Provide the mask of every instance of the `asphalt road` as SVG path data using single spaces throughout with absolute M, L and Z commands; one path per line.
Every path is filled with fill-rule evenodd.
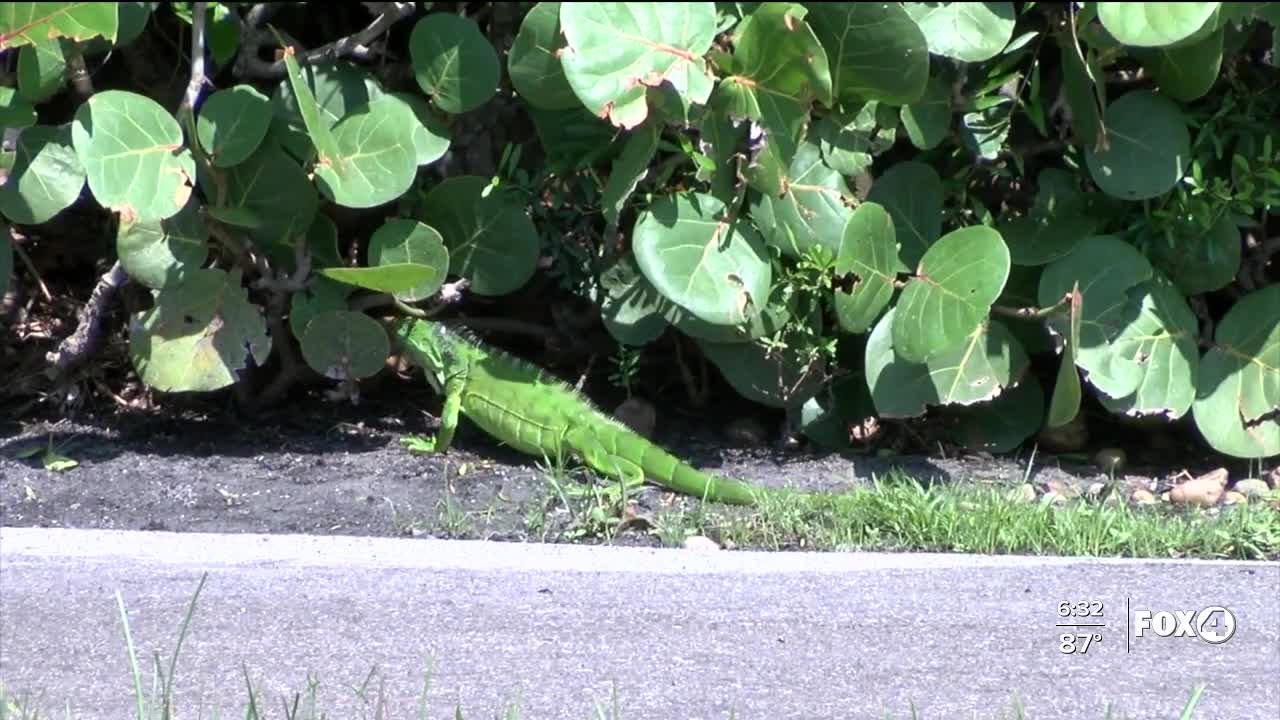
M 203 571 L 209 575 L 177 668 L 179 718 L 243 716 L 246 669 L 272 718 L 284 717 L 282 699 L 306 688 L 308 671 L 318 679 L 320 704 L 329 718 L 377 717 L 372 706 L 362 715 L 357 690 L 377 667 L 369 695 L 384 681 L 385 718 L 414 718 L 427 666 L 434 662 L 427 718 L 451 718 L 458 702 L 466 718 L 494 717 L 506 702 L 518 702 L 524 718 L 585 718 L 617 688 L 622 718 L 906 718 L 913 702 L 923 718 L 1004 717 L 1017 699 L 1031 718 L 1103 718 L 1110 702 L 1115 717 L 1176 718 L 1194 684 L 1208 683 L 1196 718 L 1280 718 L 1280 564 L 1128 561 L 923 555 L 706 552 L 342 537 L 183 534 L 3 528 L 0 535 L 0 681 L 10 693 L 43 693 L 46 711 L 60 718 L 67 702 L 76 718 L 127 718 L 134 706 L 115 594 L 121 592 L 142 661 L 172 652 L 183 614 Z M 1229 609 L 1237 622 L 1230 640 L 1216 645 L 1196 637 L 1134 636 L 1137 611 L 1193 611 L 1216 604 Z M 1101 635 L 1084 653 L 1061 653 L 1059 621 L 1102 623 L 1078 632 Z M 1058 617 L 1058 605 L 1062 602 L 1100 603 L 1102 616 Z

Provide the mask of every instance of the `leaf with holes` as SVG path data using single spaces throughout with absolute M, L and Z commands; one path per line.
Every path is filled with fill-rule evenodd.
M 985 61 L 997 56 L 1010 42 L 1016 21 L 1013 4 L 1009 2 L 904 2 L 905 10 L 916 22 L 927 39 L 929 52 L 963 62 L 976 63 Z
M 895 228 L 899 260 L 904 271 L 915 266 L 940 235 L 944 192 L 941 178 L 933 167 L 917 161 L 908 161 L 893 165 L 875 181 L 866 200 L 882 205 L 892 217 Z
M 1105 114 L 1106 133 L 1110 146 L 1101 152 L 1085 147 L 1086 161 L 1090 175 L 1102 191 L 1114 197 L 1135 201 L 1155 198 L 1171 190 L 1189 168 L 1191 157 L 1190 135 L 1181 109 L 1169 99 L 1146 90 L 1135 90 L 1125 94 L 1108 107 Z
M 477 176 L 457 176 L 446 179 L 431 189 L 422 202 L 420 216 L 442 235 L 450 258 L 450 273 L 469 279 L 471 291 L 479 295 L 500 296 L 517 290 L 531 278 L 536 269 L 540 245 L 537 231 L 520 198 L 502 187 L 491 188 L 489 178 Z
M 646 277 L 663 296 L 705 322 L 721 325 L 738 325 L 758 314 L 765 303 L 772 283 L 772 269 L 768 253 L 761 238 L 746 221 L 739 219 L 729 224 L 725 204 L 710 195 L 691 193 L 660 198 L 640 215 L 633 233 L 633 247 L 639 266 Z
M 435 271 L 428 280 L 409 290 L 397 293 L 397 297 L 406 302 L 416 302 L 431 297 L 441 288 L 449 268 L 449 256 L 439 233 L 433 228 L 423 223 L 407 218 L 391 218 L 376 230 L 370 240 L 369 252 L 369 263 L 374 266 L 393 264 L 414 264 L 428 267 Z
M 300 341 L 301 353 L 306 363 L 317 372 L 332 380 L 357 380 L 370 377 L 384 368 L 390 349 L 390 342 L 386 331 L 376 320 L 362 313 L 343 310 L 333 310 L 319 313 L 310 320 Z
M 898 355 L 911 362 L 922 362 L 952 349 L 973 333 L 986 317 L 1006 284 L 1010 268 L 1009 251 L 999 233 L 985 226 L 972 226 L 952 231 L 943 237 L 926 252 L 898 300 L 892 334 L 893 348 Z
M 766 241 L 787 256 L 799 257 L 817 248 L 822 248 L 832 259 L 839 253 L 845 226 L 853 211 L 851 207 L 856 201 L 841 175 L 824 164 L 817 144 L 807 141 L 799 147 L 789 169 L 784 194 L 780 196 L 760 195 L 752 204 L 751 216 Z
M 127 91 L 107 90 L 95 94 L 80 106 L 74 116 L 72 135 L 75 150 L 87 172 L 88 185 L 98 203 L 135 222 L 159 221 L 172 216 L 184 207 L 191 196 L 195 172 L 195 164 L 178 123 L 160 104 L 150 98 Z
M 24 130 L 17 143 L 14 165 L 6 181 L 0 187 L 0 212 L 11 222 L 34 225 L 45 223 L 76 202 L 85 186 L 86 173 L 72 145 L 69 128 L 63 127 L 35 126 Z
M 581 106 L 581 102 L 567 80 L 558 53 L 565 45 L 560 30 L 560 2 L 538 2 L 525 16 L 511 48 L 508 59 L 508 72 L 516 92 L 529 104 L 548 110 L 562 110 Z
M 869 336 L 865 350 L 867 381 L 879 416 L 889 418 L 907 418 L 922 416 L 930 406 L 949 405 L 971 405 L 998 397 L 1004 390 L 1025 373 L 1029 362 L 1024 350 L 1001 322 L 992 319 L 981 322 L 962 339 L 923 363 L 904 358 L 893 337 L 899 324 L 898 315 L 902 308 L 900 304 L 883 316 Z
M 835 114 L 824 117 L 815 124 L 814 128 L 824 160 L 828 166 L 842 175 L 851 176 L 859 174 L 870 167 L 875 157 L 891 148 L 896 140 L 896 129 L 879 127 L 876 116 L 879 103 L 871 102 L 864 105 L 852 119 Z
M 433 105 L 448 113 L 459 114 L 474 110 L 490 100 L 496 92 L 499 83 L 500 63 L 493 46 L 481 31 L 474 20 L 448 12 L 433 12 L 421 18 L 414 27 L 409 38 L 409 50 L 414 74 L 418 84 L 431 98 Z
M 1193 406 L 1194 421 L 1204 437 L 1215 450 L 1231 456 L 1243 458 L 1265 458 L 1280 454 L 1280 381 L 1280 285 L 1271 285 L 1243 296 L 1227 313 L 1215 331 L 1215 345 L 1201 360 L 1197 381 L 1197 397 Z
M 839 285 L 835 288 L 834 304 L 839 324 L 846 332 L 860 334 L 871 328 L 892 297 L 896 278 L 897 260 L 893 220 L 886 210 L 878 204 L 868 202 L 861 205 L 849 219 L 844 229 L 834 272 L 839 281 L 847 282 L 851 275 L 852 289 L 846 290 Z
M 573 2 L 560 4 L 560 23 L 567 42 L 560 58 L 567 80 L 577 96 L 593 114 L 625 129 L 636 127 L 647 118 L 646 89 L 668 81 L 688 103 L 705 104 L 714 82 L 703 58 L 711 46 L 717 26 L 714 3 L 606 2 Z
M 265 137 L 270 125 L 269 99 L 250 85 L 241 84 L 215 92 L 202 104 L 197 121 L 197 135 L 202 146 L 216 167 L 230 167 L 244 161 L 255 152 Z
M 116 246 L 120 262 L 130 278 L 149 288 L 159 289 L 180 284 L 203 264 L 208 255 L 208 233 L 199 216 L 200 206 L 192 200 L 177 214 L 164 220 L 141 223 L 121 222 L 117 231 Z
M 196 269 L 183 282 L 155 291 L 154 307 L 133 316 L 130 326 L 130 358 L 141 380 L 151 389 L 162 392 L 204 392 L 218 390 L 237 382 L 239 372 L 248 368 L 250 361 L 259 366 L 265 362 L 272 346 L 260 308 L 249 301 L 241 280 L 241 271 L 237 268 L 229 272 L 218 269 Z
M 1188 38 L 1202 28 L 1223 3 L 1216 2 L 1102 2 L 1097 4 L 1097 14 L 1104 28 L 1121 44 L 1137 47 L 1158 47 L 1172 45 Z
M 1140 373 L 1140 379 L 1134 393 L 1118 399 L 1102 393 L 1098 400 L 1113 413 L 1135 416 L 1162 415 L 1170 419 L 1180 419 L 1190 408 L 1195 396 L 1195 383 L 1199 365 L 1198 336 L 1198 321 L 1185 300 L 1171 283 L 1160 275 L 1127 290 L 1126 301 L 1138 310 L 1122 314 L 1134 317 L 1116 336 L 1108 348 L 1111 353 L 1136 365 Z
M 926 37 L 899 3 L 811 3 L 807 19 L 825 50 L 831 70 L 833 97 L 835 102 L 842 103 L 877 100 L 897 105 L 914 103 L 923 97 L 929 76 L 929 53 Z
M 38 43 L 44 40 L 56 38 L 67 38 L 74 41 L 83 41 L 100 36 L 110 42 L 116 42 L 118 29 L 118 14 L 115 2 L 0 2 L 0 50 Z
M 1079 312 L 1079 342 L 1074 349 L 1076 365 L 1087 372 L 1090 384 L 1114 398 L 1125 397 L 1135 391 L 1142 378 L 1142 370 L 1131 360 L 1114 352 L 1112 344 L 1125 328 L 1137 320 L 1141 308 L 1129 302 L 1128 289 L 1151 278 L 1154 271 L 1147 259 L 1130 244 L 1115 236 L 1092 236 L 1079 243 L 1070 254 L 1048 265 L 1041 276 L 1038 301 L 1042 307 L 1053 306 L 1078 285 L 1081 296 Z M 1061 334 L 1066 334 L 1069 316 L 1059 312 L 1050 320 Z

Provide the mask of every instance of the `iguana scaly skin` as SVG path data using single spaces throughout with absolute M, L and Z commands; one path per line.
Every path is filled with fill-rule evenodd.
M 536 366 L 481 343 L 438 322 L 412 318 L 395 321 L 391 327 L 393 338 L 414 364 L 422 368 L 429 383 L 444 397 L 440 426 L 434 438 L 415 438 L 410 442 L 416 449 L 439 452 L 449 449 L 461 414 L 499 441 L 526 454 L 547 458 L 573 456 L 603 475 L 622 481 L 627 487 L 636 488 L 648 478 L 659 485 L 678 492 L 713 501 L 745 505 L 754 504 L 766 491 L 738 480 L 715 477 L 691 467 L 601 411 L 566 384 Z

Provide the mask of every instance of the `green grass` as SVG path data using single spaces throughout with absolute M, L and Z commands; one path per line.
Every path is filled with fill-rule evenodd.
M 193 716 L 178 711 L 173 702 L 179 656 L 208 575 L 202 577 L 184 615 L 173 653 L 165 662 L 157 651 L 153 659 L 149 691 L 143 680 L 143 669 L 133 641 L 123 598 L 117 590 L 116 596 L 127 664 L 125 668 L 132 685 L 135 705 L 133 720 L 186 720 Z M 195 716 L 198 720 L 235 717 L 247 720 L 325 720 L 336 717 L 325 712 L 319 702 L 319 679 L 309 676 L 306 690 L 281 699 L 280 703 L 261 695 L 244 670 L 245 685 L 243 706 L 229 715 L 216 710 Z M 385 681 L 375 667 L 360 686 L 350 689 L 360 708 L 358 718 L 366 720 L 410 720 L 402 716 L 391 716 L 386 709 Z M 11 694 L 0 681 L 0 720 L 74 720 L 75 716 L 68 708 L 59 713 L 50 713 L 28 697 Z M 584 720 L 621 720 L 628 717 L 615 687 L 609 698 L 582 712 Z M 491 714 L 470 714 L 457 704 L 450 714 L 456 720 L 493 717 L 498 720 L 520 720 L 524 718 L 517 698 Z M 429 664 L 423 675 L 423 688 L 412 719 L 426 720 L 433 667 Z M 1030 717 L 1015 699 L 1009 707 L 980 717 L 1026 720 Z M 1194 687 L 1179 716 L 1180 720 L 1191 720 L 1205 689 L 1204 684 Z M 884 719 L 920 717 L 913 706 L 905 715 L 883 714 Z M 1121 718 L 1108 710 L 1102 718 L 1117 720 Z M 737 712 L 730 712 L 726 717 L 736 720 Z

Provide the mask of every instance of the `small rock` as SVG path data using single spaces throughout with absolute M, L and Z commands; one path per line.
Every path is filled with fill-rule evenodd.
M 1046 504 L 1057 505 L 1063 504 L 1067 502 L 1067 498 L 1065 496 L 1054 490 L 1050 490 L 1042 496 L 1041 501 Z
M 1155 504 L 1157 501 L 1152 492 L 1143 488 L 1139 488 L 1134 490 L 1131 496 L 1131 500 L 1135 503 L 1141 505 L 1146 505 Z
M 735 446 L 753 448 L 765 445 L 768 432 L 764 425 L 757 419 L 753 417 L 742 417 L 729 422 L 724 431 L 726 440 Z
M 1030 483 L 1024 483 L 1010 493 L 1010 499 L 1018 502 L 1031 503 L 1037 501 L 1037 492 L 1034 486 Z
M 614 416 L 638 434 L 648 438 L 652 438 L 656 422 L 656 410 L 652 403 L 640 398 L 632 397 L 620 404 L 614 411 Z
M 709 538 L 700 536 L 692 536 L 686 539 L 683 544 L 684 549 L 695 551 L 718 551 L 722 549 L 718 544 Z
M 1086 495 L 1092 499 L 1098 499 L 1106 489 L 1106 484 L 1097 480 L 1089 485 L 1086 490 Z
M 1264 497 L 1270 493 L 1270 488 L 1266 482 L 1257 478 L 1248 478 L 1237 481 L 1234 485 L 1233 489 L 1248 498 L 1260 498 Z
M 1194 505 L 1200 507 L 1209 507 L 1217 504 L 1225 491 L 1227 479 L 1227 472 L 1225 468 L 1220 468 L 1183 483 L 1172 488 L 1169 492 L 1170 501 L 1177 504 Z
M 1246 496 L 1241 493 L 1234 490 L 1226 492 L 1223 497 L 1223 501 L 1224 505 L 1228 505 L 1247 504 L 1248 501 Z

